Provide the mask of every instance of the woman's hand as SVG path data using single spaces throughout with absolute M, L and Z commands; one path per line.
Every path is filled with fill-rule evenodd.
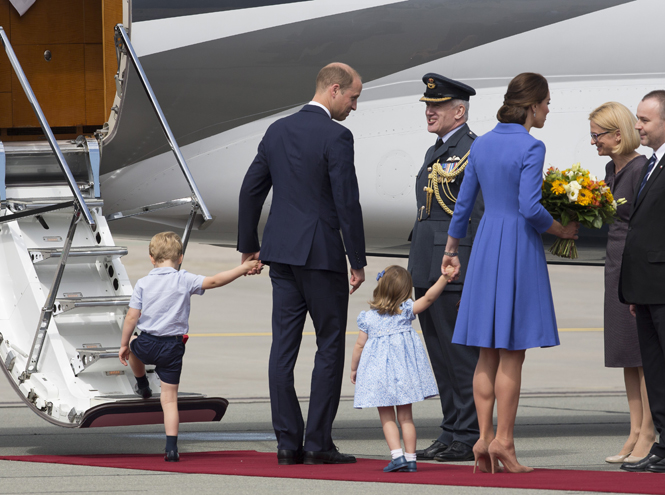
M 445 255 L 442 260 L 441 270 L 442 274 L 447 280 L 449 282 L 455 281 L 459 276 L 461 266 L 458 256 L 452 257 Z
M 579 230 L 580 224 L 579 222 L 571 222 L 567 225 L 561 227 L 561 233 L 557 236 L 564 239 L 578 239 L 578 234 L 577 236 Z

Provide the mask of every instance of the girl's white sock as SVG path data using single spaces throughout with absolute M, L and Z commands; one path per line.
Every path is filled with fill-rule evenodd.
M 396 459 L 403 456 L 404 454 L 402 449 L 401 448 L 399 449 L 391 450 L 391 453 L 392 459 Z
M 414 453 L 406 453 L 404 454 L 407 462 L 417 461 L 416 460 L 416 454 Z

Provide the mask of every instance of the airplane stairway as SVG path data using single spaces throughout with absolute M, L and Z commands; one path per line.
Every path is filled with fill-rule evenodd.
M 74 141 L 56 141 L 1 26 L 0 35 L 11 63 L 41 123 L 48 142 L 0 142 L 0 366 L 21 398 L 38 414 L 49 422 L 65 427 L 90 427 L 161 423 L 163 418 L 159 401 L 159 378 L 149 366 L 147 375 L 155 395 L 149 400 L 140 399 L 133 391 L 135 380 L 129 368 L 122 365 L 118 358 L 122 326 L 133 289 L 121 260 L 128 248 L 115 245 L 104 214 L 99 181 L 100 148 L 96 138 L 80 137 Z M 229 403 L 225 399 L 185 393 L 179 395 L 180 421 L 220 421 Z M 194 185 L 193 197 L 175 201 L 180 204 L 189 200 L 193 208 L 183 237 L 185 241 L 195 223 L 196 212 L 203 207 L 204 221 L 211 220 Z M 147 205 L 141 213 L 157 209 L 155 205 Z

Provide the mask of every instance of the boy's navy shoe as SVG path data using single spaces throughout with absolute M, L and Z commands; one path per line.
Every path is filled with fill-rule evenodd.
M 134 389 L 135 393 L 142 397 L 143 399 L 147 399 L 151 397 L 152 397 L 152 392 L 149 386 L 143 387 L 139 387 L 138 383 L 136 383 L 134 387 Z
M 179 460 L 179 454 L 177 450 L 170 450 L 172 451 L 167 451 L 165 454 L 164 460 L 167 462 L 178 462 Z
M 415 461 L 407 461 L 407 467 L 402 471 L 409 472 L 417 472 L 417 462 Z
M 408 467 L 408 463 L 405 458 L 406 457 L 402 456 L 392 460 L 383 470 L 385 472 L 391 472 L 400 471 Z

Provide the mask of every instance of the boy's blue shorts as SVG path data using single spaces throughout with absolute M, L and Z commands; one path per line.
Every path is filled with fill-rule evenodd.
M 162 382 L 169 384 L 179 384 L 182 367 L 182 359 L 185 352 L 185 345 L 183 341 L 182 335 L 176 336 L 164 337 L 154 336 L 143 331 L 138 337 L 130 342 L 130 351 L 141 361 L 147 365 L 156 365 L 155 370 Z

